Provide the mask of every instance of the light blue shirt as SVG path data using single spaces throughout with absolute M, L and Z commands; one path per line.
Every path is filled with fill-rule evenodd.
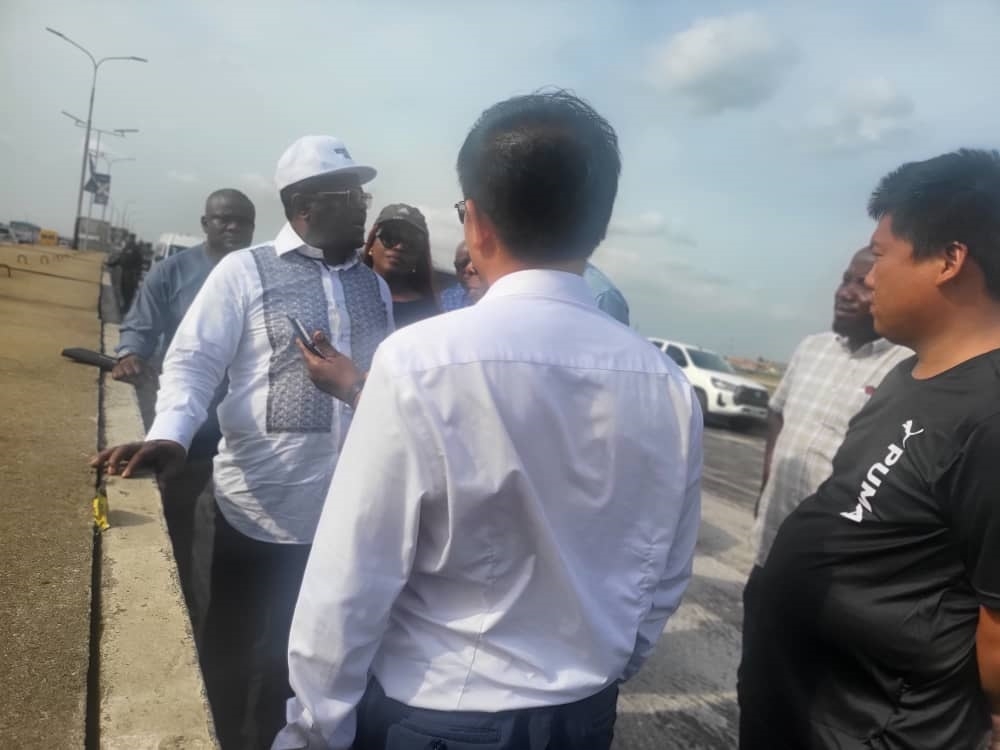
M 198 245 L 153 265 L 145 278 L 137 296 L 120 327 L 120 342 L 116 351 L 119 357 L 129 354 L 135 354 L 148 361 L 158 350 L 165 352 L 184 316 L 214 266 L 203 245 Z
M 474 303 L 465 289 L 461 284 L 456 283 L 441 293 L 440 298 L 441 307 L 444 312 L 448 312 L 470 306 Z
M 630 324 L 628 304 L 623 295 L 608 277 L 595 266 L 588 262 L 583 277 L 590 289 L 598 306 L 601 310 L 617 320 L 627 326 Z

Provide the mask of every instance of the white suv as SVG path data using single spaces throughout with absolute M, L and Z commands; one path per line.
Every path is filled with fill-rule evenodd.
M 651 338 L 650 342 L 666 354 L 683 370 L 694 390 L 706 417 L 721 417 L 736 423 L 768 419 L 769 392 L 765 387 L 755 381 L 737 374 L 725 359 L 714 352 L 687 344 Z

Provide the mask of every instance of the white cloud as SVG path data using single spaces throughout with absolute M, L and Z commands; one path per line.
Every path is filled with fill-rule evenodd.
M 856 151 L 879 147 L 908 133 L 911 127 L 915 111 L 914 100 L 901 92 L 887 79 L 879 77 L 863 81 L 854 82 L 844 87 L 840 94 L 833 102 L 814 108 L 807 118 L 804 127 L 807 136 L 819 149 L 833 151 Z
M 269 196 L 277 192 L 274 181 L 258 173 L 243 173 L 240 178 L 241 182 L 245 185 L 248 191 L 262 193 L 267 193 Z
M 687 310 L 710 307 L 713 313 L 745 314 L 749 312 L 762 313 L 770 319 L 785 320 L 789 318 L 789 310 L 783 306 L 762 304 L 761 299 L 766 296 L 761 290 L 704 267 L 683 257 L 658 251 L 641 251 L 632 246 L 618 245 L 602 245 L 592 260 L 627 292 L 631 289 L 646 299 L 659 299 L 660 303 Z
M 771 97 L 777 89 L 786 71 L 798 58 L 793 46 L 771 29 L 767 22 L 756 13 L 745 12 L 737 14 L 697 20 L 691 27 L 668 38 L 654 50 L 647 74 L 650 82 L 659 89 L 675 93 L 686 99 L 697 114 L 714 115 L 729 109 L 753 109 Z
M 695 240 L 681 228 L 677 222 L 669 220 L 661 213 L 657 211 L 647 211 L 637 216 L 620 219 L 613 219 L 609 226 L 609 234 L 623 236 L 649 237 L 660 236 L 666 237 L 676 244 L 692 246 L 697 244 Z
M 451 268 L 453 262 L 455 249 L 464 236 L 462 226 L 458 220 L 456 210 L 452 207 L 447 208 L 418 205 L 419 210 L 423 213 L 427 222 L 431 243 L 432 255 L 436 265 L 446 268 Z M 372 209 L 375 213 L 380 210 L 380 206 L 376 205 Z
M 190 184 L 198 182 L 198 178 L 195 174 L 183 172 L 171 169 L 172 170 L 168 170 L 166 177 L 170 180 L 186 184 Z
M 635 246 L 617 245 L 602 245 L 594 256 L 594 262 L 617 279 L 630 279 L 634 282 L 668 291 L 674 296 L 699 297 L 706 295 L 719 295 L 725 292 L 729 297 L 736 284 L 733 279 L 704 268 L 676 255 L 666 254 L 661 250 L 639 250 Z

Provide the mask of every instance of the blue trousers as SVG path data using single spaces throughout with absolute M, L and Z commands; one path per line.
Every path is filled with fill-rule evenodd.
M 358 727 L 354 750 L 609 750 L 612 743 L 618 693 L 617 685 L 613 684 L 591 697 L 566 705 L 495 712 L 440 711 L 410 707 L 387 697 L 376 680 L 372 680 L 358 710 Z

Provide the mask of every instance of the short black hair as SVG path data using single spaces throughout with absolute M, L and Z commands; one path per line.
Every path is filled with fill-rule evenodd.
M 617 193 L 621 162 L 617 136 L 612 126 L 587 103 L 566 90 L 551 90 L 515 97 L 491 106 L 478 118 L 458 153 L 457 170 L 463 196 L 474 200 L 478 208 L 493 222 L 501 239 L 518 257 L 543 262 L 587 259 L 605 237 Z
M 241 191 L 231 188 L 226 188 L 213 191 L 205 200 L 206 213 L 210 203 L 217 199 L 230 200 L 236 202 L 242 202 L 251 209 L 251 212 L 255 214 L 255 206 L 249 197 Z
M 907 163 L 885 176 L 872 193 L 868 206 L 869 215 L 876 220 L 890 216 L 893 234 L 912 243 L 914 258 L 928 257 L 957 241 L 967 246 L 970 255 L 983 271 L 988 292 L 995 299 L 1000 300 L 1000 152 L 993 150 L 960 149 L 925 161 Z

